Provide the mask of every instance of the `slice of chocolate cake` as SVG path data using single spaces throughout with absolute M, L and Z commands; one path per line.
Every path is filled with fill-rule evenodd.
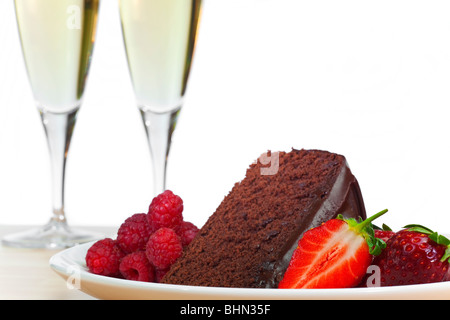
M 260 161 L 251 165 L 247 171 L 245 179 L 235 185 L 184 252 L 183 256 L 178 259 L 163 279 L 162 283 L 189 285 L 225 287 L 265 288 L 277 287 L 283 276 L 299 239 L 305 231 L 341 214 L 347 217 L 366 218 L 364 203 L 357 180 L 351 172 L 344 157 L 340 155 L 318 150 L 293 150 L 288 153 L 282 152 L 274 153 L 260 159 L 272 159 L 271 163 Z

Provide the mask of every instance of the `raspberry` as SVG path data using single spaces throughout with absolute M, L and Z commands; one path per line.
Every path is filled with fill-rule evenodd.
M 116 241 L 109 238 L 105 238 L 94 243 L 89 249 L 87 253 L 85 258 L 87 267 L 92 273 L 106 276 L 110 276 L 115 277 L 120 275 L 119 268 L 120 261 L 125 255 L 121 249 L 117 245 Z
M 182 243 L 183 247 L 185 247 L 191 242 L 198 232 L 199 230 L 193 223 L 185 221 L 183 221 L 180 226 L 177 230 L 177 234 L 180 236 Z
M 183 213 L 183 203 L 182 199 L 171 191 L 167 190 L 162 193 L 153 199 L 149 207 L 147 218 L 149 223 L 153 230 L 157 230 L 160 228 L 169 228 L 176 229 L 180 225 L 183 220 L 182 211 Z
M 138 251 L 129 254 L 123 258 L 120 264 L 119 268 L 121 273 L 125 279 L 130 280 L 148 282 L 153 282 L 155 279 L 155 271 L 153 267 L 148 260 L 144 251 Z
M 167 269 L 182 255 L 183 249 L 180 237 L 176 234 L 174 230 L 169 228 L 160 228 L 150 236 L 149 240 L 146 247 L 146 251 L 147 257 L 151 263 L 155 266 L 155 268 L 160 270 Z
M 152 232 L 152 229 L 148 223 L 147 219 L 147 215 L 143 213 L 139 213 L 133 215 L 125 220 L 124 222 L 120 227 L 117 234 L 117 242 L 119 246 L 123 251 L 127 253 L 131 253 L 140 250 L 144 250 L 149 237 Z

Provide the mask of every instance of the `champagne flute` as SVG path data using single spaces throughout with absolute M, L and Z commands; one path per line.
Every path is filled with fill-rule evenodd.
M 64 209 L 64 193 L 65 169 L 68 151 L 78 112 L 80 108 L 94 44 L 100 0 L 15 0 L 16 15 L 24 58 L 35 101 L 45 130 L 50 155 L 52 179 L 52 197 L 53 213 L 49 222 L 42 227 L 15 234 L 9 235 L 2 239 L 5 245 L 20 247 L 49 248 L 63 248 L 98 238 L 100 235 L 78 230 L 74 230 L 68 226 Z
M 120 11 L 123 35 L 131 77 L 137 102 L 144 124 L 146 131 L 153 162 L 154 182 L 154 195 L 161 194 L 166 188 L 166 168 L 172 137 L 183 103 L 195 48 L 202 1 L 198 0 L 119 0 Z

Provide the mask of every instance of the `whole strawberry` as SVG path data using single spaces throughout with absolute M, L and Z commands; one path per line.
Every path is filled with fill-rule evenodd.
M 386 242 L 393 236 L 395 235 L 395 233 L 391 228 L 384 224 L 383 223 L 382 228 L 377 228 L 379 227 L 374 226 L 374 233 L 375 237 L 380 239 Z
M 386 286 L 420 284 L 445 281 L 449 268 L 450 246 L 450 240 L 425 227 L 418 225 L 407 225 L 405 229 L 398 232 L 387 241 L 386 249 L 374 260 L 374 264 L 380 268 L 380 286 Z

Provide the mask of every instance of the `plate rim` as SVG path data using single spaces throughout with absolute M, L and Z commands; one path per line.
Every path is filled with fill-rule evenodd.
M 93 241 L 62 250 L 54 255 L 49 259 L 49 267 L 66 281 L 73 275 L 73 268 L 76 267 L 80 277 L 81 285 L 80 290 L 95 297 L 92 293 L 83 290 L 83 281 L 94 285 L 106 285 L 111 287 L 141 291 L 170 293 L 177 294 L 177 293 L 197 295 L 206 295 L 211 299 L 221 299 L 221 297 L 241 299 L 251 297 L 251 299 L 318 299 L 322 298 L 329 299 L 383 299 L 384 296 L 389 299 L 393 299 L 397 295 L 408 296 L 420 292 L 425 295 L 428 293 L 441 292 L 449 292 L 448 296 L 443 298 L 450 299 L 450 281 L 427 284 L 419 284 L 403 286 L 379 287 L 371 287 L 320 289 L 288 289 L 266 288 L 244 288 L 210 287 L 169 284 L 154 283 L 135 281 L 98 275 L 89 272 L 84 263 L 80 263 L 75 258 L 81 255 L 84 257 L 88 249 L 95 241 Z

